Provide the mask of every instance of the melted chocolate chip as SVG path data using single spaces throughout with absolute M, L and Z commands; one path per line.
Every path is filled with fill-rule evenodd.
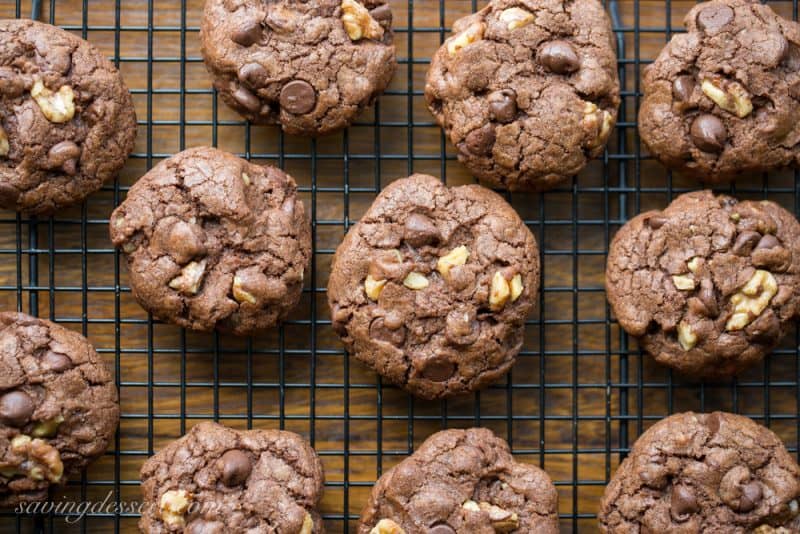
M 403 239 L 410 245 L 414 247 L 419 247 L 436 243 L 441 239 L 441 234 L 433 220 L 425 215 L 418 213 L 412 213 L 405 220 Z
M 561 40 L 556 40 L 544 44 L 541 48 L 537 56 L 540 63 L 549 70 L 558 74 L 568 74 L 574 72 L 580 68 L 580 60 L 573 47 L 569 42 Z
M 660 215 L 656 215 L 647 219 L 647 223 L 650 228 L 654 230 L 660 229 L 668 220 L 668 218 Z
M 717 3 L 709 5 L 700 11 L 696 19 L 698 27 L 702 30 L 709 32 L 715 32 L 728 24 L 734 20 L 734 12 L 732 8 L 724 4 Z
M 751 481 L 742 488 L 742 494 L 739 506 L 739 511 L 744 512 L 748 512 L 757 507 L 761 500 L 763 495 L 763 491 L 760 484 L 755 481 Z
M 456 534 L 456 531 L 449 525 L 445 523 L 441 523 L 434 525 L 428 530 L 428 534 Z
M 34 411 L 34 405 L 33 401 L 29 395 L 22 391 L 11 391 L 0 397 L 0 419 L 6 424 L 18 427 L 24 426 L 29 420 Z
M 495 134 L 495 127 L 491 124 L 487 124 L 470 132 L 466 137 L 465 142 L 465 146 L 468 152 L 477 156 L 485 156 L 490 154 L 494 145 L 496 137 Z
M 489 109 L 491 118 L 496 121 L 502 123 L 507 123 L 511 121 L 516 117 L 518 109 L 516 102 L 516 95 L 514 91 L 507 89 L 492 92 L 488 97 Z
M 246 47 L 248 47 L 260 40 L 262 35 L 262 28 L 260 22 L 255 20 L 245 22 L 235 30 L 231 35 L 231 40 L 240 45 Z
M 254 112 L 260 111 L 261 107 L 261 102 L 254 94 L 243 86 L 239 86 L 232 94 L 232 97 L 243 107 L 249 111 Z
M 673 83 L 673 94 L 676 99 L 683 102 L 689 102 L 696 84 L 693 76 L 689 75 L 683 75 L 676 78 Z
M 721 120 L 715 116 L 710 114 L 702 114 L 696 118 L 692 124 L 690 133 L 692 140 L 697 147 L 706 152 L 721 152 L 725 145 L 727 138 L 727 131 Z
M 371 17 L 379 23 L 386 25 L 391 24 L 393 17 L 391 9 L 388 3 L 379 6 L 371 10 L 370 13 Z
M 396 346 L 400 346 L 404 343 L 406 335 L 406 329 L 402 326 L 398 328 L 390 328 L 387 326 L 384 318 L 378 317 L 371 322 L 369 330 L 370 338 L 376 341 L 388 343 Z
M 425 378 L 437 382 L 445 381 L 451 377 L 455 370 L 455 364 L 444 359 L 435 359 L 426 363 L 422 373 Z
M 741 256 L 746 256 L 750 254 L 755 246 L 759 243 L 762 238 L 760 233 L 750 230 L 744 230 L 738 234 L 738 235 L 731 250 L 735 254 Z
M 770 234 L 766 234 L 759 240 L 754 250 L 771 249 L 780 246 L 780 242 L 774 235 Z
M 238 79 L 243 83 L 245 83 L 252 88 L 256 89 L 264 85 L 268 76 L 266 69 L 260 63 L 247 63 L 240 68 L 237 74 Z
M 294 114 L 304 114 L 309 112 L 314 109 L 317 97 L 314 88 L 307 82 L 303 80 L 294 80 L 283 86 L 280 95 L 280 105 L 288 112 Z
M 64 354 L 48 351 L 42 358 L 42 365 L 49 370 L 57 372 L 62 372 L 72 367 L 72 362 L 70 358 Z
M 64 166 L 67 162 L 72 161 L 74 164 L 74 160 L 79 157 L 82 151 L 78 145 L 72 141 L 62 141 L 51 148 L 48 153 L 48 162 L 51 167 L 56 168 Z
M 250 457 L 242 451 L 233 449 L 223 454 L 220 459 L 222 471 L 221 479 L 226 486 L 231 487 L 239 485 L 245 482 L 249 476 L 252 469 Z
M 677 485 L 672 489 L 670 508 L 671 516 L 677 521 L 685 521 L 693 514 L 699 511 L 699 505 L 693 491 L 688 486 L 682 485 Z

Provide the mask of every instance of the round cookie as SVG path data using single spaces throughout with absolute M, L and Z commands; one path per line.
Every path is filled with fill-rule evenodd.
M 515 532 L 545 534 L 558 532 L 558 494 L 548 475 L 538 467 L 515 461 L 506 442 L 484 427 L 464 430 L 444 430 L 429 437 L 414 454 L 384 474 L 374 486 L 359 523 L 358 534 L 487 534 Z
M 54 26 L 29 20 L 0 20 L 0 208 L 47 215 L 58 209 L 81 201 L 117 174 L 133 149 L 136 132 L 136 119 L 132 99 L 116 68 L 91 44 Z
M 680 195 L 663 212 L 651 211 L 638 215 L 619 230 L 610 247 L 606 272 L 606 289 L 609 301 L 620 324 L 629 334 L 638 338 L 641 346 L 661 363 L 696 377 L 717 378 L 729 376 L 760 360 L 779 342 L 800 312 L 800 225 L 792 214 L 773 202 L 741 201 L 723 195 L 715 197 L 709 190 Z
M 496 381 L 510 369 L 522 345 L 525 319 L 536 301 L 539 284 L 539 262 L 536 241 L 519 216 L 498 194 L 477 185 L 448 188 L 432 176 L 415 175 L 390 184 L 343 240 L 334 257 L 328 291 L 333 325 L 350 353 L 390 381 L 419 397 L 433 399 L 476 390 Z
M 0 507 L 14 506 L 19 503 L 46 500 L 50 489 L 66 484 L 68 478 L 77 474 L 92 461 L 103 454 L 114 435 L 119 419 L 117 392 L 112 375 L 86 338 L 57 324 L 20 313 L 0 312 Z
M 644 96 L 639 115 L 639 130 L 642 139 L 652 154 L 667 166 L 707 182 L 716 183 L 732 179 L 741 174 L 762 172 L 797 163 L 800 156 L 800 37 L 800 25 L 777 15 L 769 6 L 747 0 L 719 0 L 698 4 L 684 18 L 689 33 L 676 34 L 651 65 L 644 71 L 643 84 Z
M 331 133 L 347 126 L 382 93 L 389 83 L 396 67 L 395 48 L 393 44 L 392 13 L 386 0 L 319 0 L 311 1 L 281 0 L 266 2 L 259 0 L 207 0 L 200 35 L 204 60 L 223 101 L 251 122 L 271 124 L 280 123 L 286 133 L 313 136 Z
M 603 533 L 659 532 L 683 533 L 714 532 L 733 534 L 787 534 L 800 531 L 798 499 L 800 495 L 800 468 L 776 435 L 768 429 L 743 416 L 720 412 L 701 414 L 687 412 L 670 416 L 658 422 L 640 436 L 606 488 L 599 515 L 600 529 Z
M 300 436 L 292 432 L 276 430 L 259 430 L 239 431 L 214 423 L 197 424 L 185 435 L 169 444 L 145 462 L 141 469 L 142 491 L 145 504 L 139 524 L 140 531 L 152 534 L 181 531 L 190 534 L 222 534 L 228 532 L 280 532 L 304 534 L 324 534 L 324 524 L 316 509 L 322 495 L 324 480 L 322 464 L 311 446 Z
M 593 158 L 601 154 L 616 121 L 620 91 L 611 25 L 601 3 L 596 0 L 574 0 L 570 2 L 547 0 L 491 0 L 485 8 L 454 23 L 453 34 L 434 55 L 427 76 L 425 95 L 429 109 L 457 149 L 459 160 L 476 176 L 488 185 L 512 190 L 535 191 L 550 189 L 579 172 Z
M 298 303 L 302 292 L 304 272 L 308 264 L 311 249 L 310 224 L 301 201 L 297 199 L 295 181 L 288 175 L 274 167 L 256 165 L 217 149 L 202 147 L 186 150 L 158 164 L 131 188 L 126 199 L 110 216 L 111 240 L 126 252 L 132 293 L 144 308 L 160 319 L 191 329 L 208 331 L 214 328 L 244 336 L 272 326 L 285 317 Z

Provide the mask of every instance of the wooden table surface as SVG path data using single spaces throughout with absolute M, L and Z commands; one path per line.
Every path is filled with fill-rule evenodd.
M 140 125 L 135 152 L 117 181 L 89 198 L 86 204 L 59 212 L 54 219 L 31 219 L 0 213 L 0 306 L 52 318 L 88 336 L 115 371 L 120 387 L 122 417 L 117 440 L 108 453 L 56 498 L 70 500 L 139 500 L 138 471 L 145 458 L 201 420 L 217 419 L 232 427 L 285 428 L 307 436 L 323 458 L 328 486 L 321 506 L 329 533 L 352 531 L 374 479 L 434 432 L 445 427 L 488 426 L 510 441 L 518 458 L 544 467 L 559 487 L 562 532 L 595 532 L 599 499 L 622 454 L 643 430 L 670 411 L 721 409 L 742 412 L 770 425 L 794 452 L 798 442 L 798 336 L 792 335 L 766 363 L 733 383 L 695 385 L 675 377 L 640 354 L 611 318 L 602 288 L 606 249 L 619 224 L 641 210 L 663 206 L 677 193 L 700 185 L 668 174 L 645 154 L 634 129 L 641 69 L 657 52 L 694 2 L 620 1 L 620 53 L 625 93 L 621 119 L 605 157 L 595 161 L 570 184 L 544 195 L 512 195 L 509 199 L 534 232 L 543 251 L 543 295 L 527 329 L 524 350 L 508 379 L 477 395 L 443 402 L 416 401 L 392 387 L 381 386 L 373 373 L 345 355 L 330 327 L 325 291 L 332 253 L 347 229 L 366 209 L 380 187 L 413 171 L 443 176 L 450 185 L 471 182 L 427 112 L 421 95 L 428 60 L 455 19 L 476 7 L 468 0 L 393 1 L 400 64 L 388 93 L 347 132 L 314 141 L 280 135 L 278 128 L 249 126 L 214 97 L 200 57 L 198 35 L 203 0 L 59 0 L 54 7 L 45 0 L 41 17 L 83 35 L 117 61 L 134 98 Z M 151 321 L 129 294 L 125 267 L 109 243 L 106 220 L 129 186 L 157 161 L 186 147 L 209 144 L 267 163 L 282 165 L 297 179 L 314 220 L 315 254 L 303 301 L 283 327 L 249 340 L 189 332 Z M 92 515 L 70 526 L 61 517 L 13 519 L 13 514 L 0 517 L 0 531 L 136 531 L 136 514 Z M 737 183 L 737 196 L 772 199 L 797 212 L 796 178 L 789 172 Z M 0 0 L 0 17 L 30 14 L 30 1 Z M 769 2 L 785 15 L 792 16 L 792 2 Z

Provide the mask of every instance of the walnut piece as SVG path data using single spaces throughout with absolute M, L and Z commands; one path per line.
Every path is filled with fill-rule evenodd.
M 383 289 L 387 282 L 387 280 L 378 280 L 374 279 L 371 275 L 367 275 L 364 283 L 365 291 L 368 297 L 373 301 L 377 301 Z
M 370 534 L 405 534 L 405 532 L 397 523 L 392 520 L 388 519 L 381 519 L 376 525 L 370 532 Z
M 501 272 L 499 271 L 495 273 L 492 279 L 489 297 L 490 311 L 497 311 L 502 310 L 508 301 L 511 295 L 511 288 L 508 282 Z
M 417 272 L 410 272 L 403 281 L 403 284 L 410 289 L 415 290 L 420 290 L 425 288 L 429 286 L 429 282 L 427 278 L 422 274 Z
M 744 328 L 762 313 L 778 290 L 777 281 L 769 271 L 763 270 L 757 270 L 751 279 L 744 285 L 740 291 L 732 295 L 730 299 L 733 306 L 733 313 L 726 323 L 725 330 L 730 331 L 736 331 Z
M 465 30 L 450 39 L 447 43 L 447 49 L 450 56 L 454 56 L 464 48 L 473 43 L 482 39 L 485 31 L 485 24 L 477 22 L 471 25 Z
M 301 528 L 300 534 L 312 534 L 314 525 L 313 520 L 310 514 L 306 511 L 304 518 L 303 524 Z
M 773 527 L 769 525 L 765 524 L 760 526 L 753 530 L 753 534 L 790 534 L 789 530 L 783 527 Z
M 719 80 L 705 79 L 700 86 L 704 94 L 713 101 L 721 108 L 741 118 L 747 117 L 753 111 L 753 106 L 748 93 L 742 85 L 737 82 L 728 80 L 724 84 Z
M 341 6 L 342 10 L 342 15 L 341 19 L 347 33 L 351 40 L 356 41 L 364 38 L 378 40 L 383 37 L 384 31 L 380 24 L 373 19 L 366 7 L 354 0 L 342 0 Z
M 478 506 L 480 510 L 488 514 L 490 520 L 496 532 L 501 533 L 507 533 L 518 529 L 520 525 L 517 513 L 508 511 L 495 505 L 485 502 L 479 502 Z
M 698 255 L 687 262 L 687 266 L 691 273 L 696 273 L 699 268 L 701 264 L 702 260 Z
M 588 101 L 584 103 L 582 125 L 586 130 L 591 132 L 598 131 L 597 135 L 587 144 L 591 148 L 595 148 L 605 144 L 612 127 L 612 116 L 609 112 L 599 109 L 596 104 Z
M 183 268 L 180 275 L 176 277 L 169 282 L 169 287 L 187 295 L 193 295 L 197 293 L 204 275 L 206 267 L 206 259 L 199 262 L 192 261 Z
M 674 284 L 677 289 L 684 291 L 692 291 L 695 287 L 695 281 L 691 277 L 684 275 L 673 275 L 672 278 Z
M 464 265 L 468 259 L 470 255 L 469 251 L 466 246 L 463 245 L 455 248 L 446 255 L 439 258 L 436 268 L 445 279 L 449 278 L 450 271 L 452 267 Z
M 520 297 L 524 289 L 522 278 L 520 274 L 516 274 L 512 279 L 510 284 L 511 296 L 511 301 L 514 302 Z
M 186 523 L 184 516 L 188 509 L 193 496 L 187 490 L 180 489 L 178 490 L 170 490 L 164 493 L 160 500 L 160 508 L 162 521 L 169 526 L 182 526 Z
M 685 351 L 691 350 L 697 344 L 697 335 L 686 322 L 680 322 L 677 327 L 679 345 Z
M 234 298 L 237 302 L 244 303 L 256 304 L 257 300 L 252 294 L 243 289 L 243 283 L 242 279 L 238 276 L 234 274 L 232 289 L 232 291 Z
M 64 416 L 59 415 L 54 418 L 42 421 L 36 424 L 30 433 L 34 437 L 53 437 L 57 432 L 59 426 L 64 420 Z
M 0 157 L 5 157 L 8 155 L 10 148 L 9 140 L 6 131 L 0 125 Z
M 27 461 L 20 465 L 15 474 L 25 475 L 34 480 L 40 481 L 45 479 L 51 482 L 56 483 L 60 481 L 63 474 L 63 464 L 58 450 L 42 439 L 34 439 L 26 435 L 17 435 L 11 441 L 11 450 L 16 454 L 27 457 Z
M 245 184 L 249 186 L 251 183 L 251 181 L 249 176 L 247 173 L 243 172 L 241 176 L 242 179 Z
M 499 19 L 502 22 L 507 25 L 508 30 L 514 30 L 527 25 L 534 19 L 533 14 L 519 7 L 512 7 L 501 12 Z
M 74 98 L 74 93 L 71 87 L 67 85 L 61 86 L 57 92 L 54 92 L 44 86 L 42 80 L 37 80 L 31 90 L 31 95 L 39 107 L 43 114 L 50 122 L 57 123 L 65 123 L 69 121 L 73 118 L 75 113 Z

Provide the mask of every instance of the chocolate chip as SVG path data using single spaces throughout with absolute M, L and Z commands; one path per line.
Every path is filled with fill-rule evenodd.
M 77 164 L 76 160 L 81 154 L 81 149 L 77 144 L 72 141 L 62 141 L 51 147 L 48 153 L 48 165 L 52 168 L 63 168 L 67 174 L 75 174 Z
M 29 395 L 22 391 L 11 391 L 0 397 L 0 419 L 6 424 L 18 427 L 24 426 L 29 420 L 34 411 L 34 405 L 33 401 Z
M 221 479 L 226 486 L 231 487 L 239 485 L 245 482 L 249 476 L 252 468 L 250 457 L 242 451 L 236 449 L 232 449 L 223 454 L 220 459 L 222 471 L 222 475 Z
M 698 27 L 702 30 L 710 32 L 715 32 L 728 24 L 734 20 L 734 11 L 729 6 L 718 3 L 709 5 L 700 11 L 696 19 Z
M 404 343 L 406 335 L 406 329 L 401 324 L 401 327 L 392 329 L 387 326 L 384 318 L 378 317 L 371 322 L 369 330 L 369 334 L 370 338 L 376 341 L 388 343 L 396 346 L 400 346 Z
M 399 329 L 404 326 L 405 320 L 403 314 L 395 310 L 390 310 L 384 317 L 384 324 L 387 328 L 391 330 L 395 330 Z
M 683 75 L 676 78 L 673 83 L 673 93 L 676 99 L 683 102 L 689 102 L 696 84 L 693 76 L 689 75 Z
M 77 172 L 77 160 L 71 159 L 64 162 L 61 166 L 61 168 L 66 175 L 70 176 L 74 176 Z
M 254 94 L 243 86 L 239 86 L 232 94 L 233 98 L 243 107 L 249 111 L 254 112 L 260 111 L 261 107 L 261 102 Z
M 455 370 L 455 365 L 451 362 L 441 358 L 432 360 L 426 363 L 422 373 L 425 378 L 437 382 L 445 381 L 451 377 Z
M 670 511 L 673 519 L 677 521 L 683 521 L 688 520 L 689 516 L 699 511 L 699 505 L 693 492 L 689 487 L 682 485 L 677 485 L 672 488 Z
M 569 42 L 561 40 L 556 40 L 544 44 L 541 48 L 537 56 L 540 63 L 545 67 L 551 71 L 558 74 L 567 74 L 576 71 L 580 66 L 580 61 L 573 47 Z
M 398 257 L 396 251 L 379 251 L 376 256 L 370 264 L 369 269 L 369 274 L 376 280 L 388 280 L 386 279 L 400 280 L 404 278 L 408 272 L 409 268 Z
M 379 23 L 384 24 L 391 24 L 393 17 L 391 9 L 388 3 L 379 6 L 371 10 L 370 13 L 371 17 Z
M 262 28 L 260 22 L 255 20 L 245 22 L 236 29 L 231 35 L 231 39 L 236 43 L 247 48 L 260 40 L 262 35 Z
M 256 89 L 264 86 L 268 76 L 266 69 L 260 63 L 247 63 L 240 68 L 237 75 L 239 80 L 252 88 Z
M 453 310 L 448 313 L 446 320 L 445 336 L 450 343 L 457 345 L 469 345 L 475 342 L 478 336 L 479 332 L 475 318 L 475 313 L 462 310 Z
M 513 90 L 505 89 L 491 92 L 487 98 L 489 105 L 489 109 L 491 118 L 496 121 L 502 123 L 507 123 L 511 121 L 516 117 L 517 113 L 516 95 Z
M 406 218 L 403 237 L 408 244 L 414 247 L 419 247 L 436 243 L 441 239 L 441 234 L 439 230 L 432 219 L 420 213 L 412 213 Z
M 755 246 L 761 241 L 762 237 L 760 233 L 750 230 L 746 230 L 739 233 L 731 250 L 735 254 L 741 256 L 746 256 L 750 254 Z
M 485 124 L 485 125 L 470 132 L 466 137 L 465 142 L 465 146 L 468 152 L 477 156 L 485 156 L 491 153 L 495 140 L 495 127 L 491 124 Z
M 441 523 L 434 525 L 428 530 L 428 534 L 456 534 L 456 531 L 449 525 L 445 523 Z
M 701 282 L 701 287 L 698 296 L 699 299 L 705 308 L 707 317 L 716 317 L 719 313 L 719 309 L 712 279 L 704 278 Z
M 692 124 L 690 133 L 692 140 L 697 147 L 706 152 L 721 152 L 727 139 L 727 131 L 721 120 L 715 116 L 710 114 L 702 114 L 697 117 Z
M 282 89 L 280 95 L 280 102 L 282 107 L 288 112 L 294 114 L 304 114 L 309 112 L 314 109 L 316 102 L 316 93 L 313 87 L 307 82 L 303 80 L 295 80 L 286 84 Z
M 718 413 L 714 412 L 707 415 L 705 419 L 705 424 L 708 429 L 711 436 L 716 435 L 719 430 L 720 426 L 720 418 Z
M 740 500 L 739 511 L 744 512 L 748 512 L 754 509 L 762 499 L 763 493 L 761 486 L 757 481 L 751 481 L 742 488 L 742 495 Z
M 655 463 L 651 463 L 639 470 L 639 477 L 646 486 L 656 489 L 663 489 L 667 483 L 667 469 L 662 465 Z
M 647 223 L 650 228 L 656 230 L 661 228 L 668 220 L 668 218 L 660 215 L 656 215 L 647 219 Z
M 19 197 L 20 193 L 18 189 L 13 186 L 9 184 L 4 182 L 0 182 L 0 206 L 13 209 Z
M 770 234 L 766 234 L 759 240 L 754 250 L 771 249 L 780 246 L 780 242 L 774 235 Z
M 206 248 L 203 242 L 203 231 L 199 226 L 182 221 L 177 221 L 170 229 L 166 242 L 162 245 L 179 264 L 185 264 L 197 256 L 205 254 Z
M 72 362 L 70 358 L 63 354 L 51 351 L 47 351 L 42 358 L 41 362 L 44 367 L 52 371 L 58 372 L 62 372 L 72 367 Z

